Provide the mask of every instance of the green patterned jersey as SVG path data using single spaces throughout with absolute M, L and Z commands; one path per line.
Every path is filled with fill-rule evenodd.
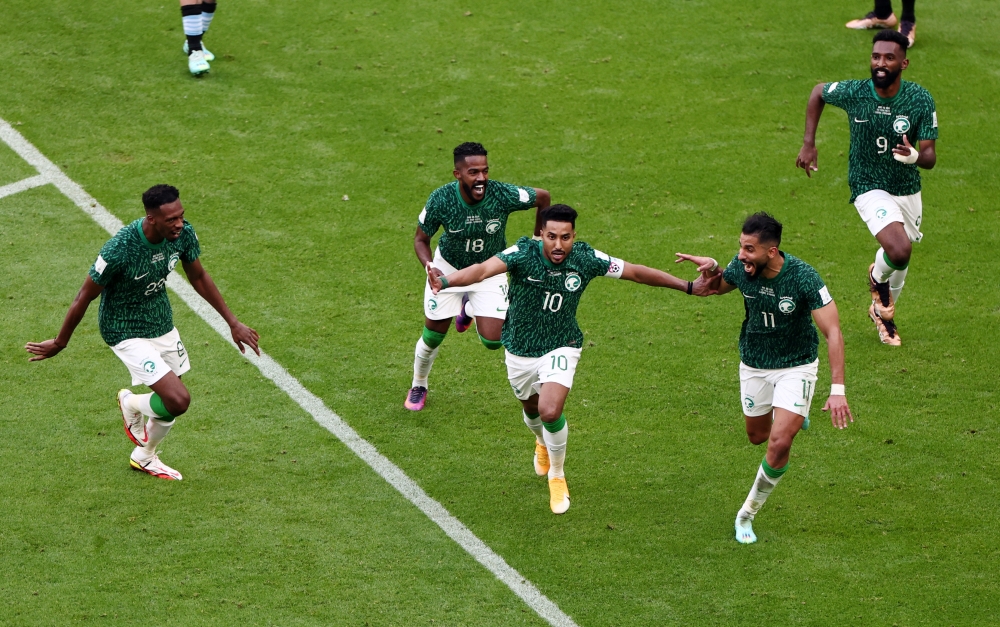
M 199 242 L 192 226 L 186 220 L 180 237 L 172 242 L 165 239 L 158 244 L 150 244 L 142 230 L 143 219 L 139 219 L 123 228 L 103 246 L 97 259 L 89 271 L 90 278 L 96 283 L 103 286 L 98 316 L 100 332 L 105 342 L 113 346 L 125 340 L 135 338 L 156 338 L 173 330 L 172 311 L 166 291 L 167 277 L 179 261 L 190 263 L 200 256 Z
M 485 261 L 507 247 L 505 236 L 507 220 L 511 212 L 528 209 L 536 203 L 536 193 L 534 188 L 517 186 L 488 179 L 483 199 L 474 205 L 467 204 L 461 195 L 457 180 L 433 191 L 418 218 L 418 227 L 429 236 L 433 236 L 441 226 L 445 229 L 438 243 L 441 254 L 447 262 L 458 270 Z
M 502 342 L 508 352 L 521 357 L 539 357 L 560 347 L 583 348 L 583 335 L 576 321 L 576 311 L 584 290 L 592 279 L 600 276 L 621 277 L 624 263 L 601 252 L 580 241 L 575 242 L 570 253 L 561 264 L 555 265 L 544 256 L 542 242 L 528 237 L 522 237 L 512 246 L 497 255 L 507 266 L 510 279 L 509 298 L 510 304 L 502 330 Z
M 746 315 L 741 329 L 739 348 L 741 361 L 750 367 L 762 369 L 783 369 L 810 363 L 818 358 L 818 335 L 811 319 L 811 312 L 833 302 L 828 290 L 816 271 L 803 261 L 789 254 L 781 253 L 785 261 L 777 276 L 771 279 L 761 277 L 754 279 L 747 277 L 743 263 L 735 256 L 722 275 L 725 282 L 738 288 L 743 295 Z
M 894 159 L 892 149 L 903 142 L 902 137 L 904 133 L 915 148 L 919 140 L 935 140 L 939 137 L 935 103 L 929 92 L 917 84 L 902 81 L 899 92 L 892 99 L 883 99 L 876 92 L 871 79 L 833 82 L 823 85 L 822 96 L 824 101 L 847 112 L 850 129 L 850 146 L 848 175 L 852 203 L 857 196 L 878 188 L 895 196 L 904 196 L 918 193 L 921 188 L 921 179 L 917 164 L 905 164 Z

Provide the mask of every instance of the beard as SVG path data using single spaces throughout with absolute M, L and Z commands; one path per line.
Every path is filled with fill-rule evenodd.
M 767 263 L 766 262 L 762 264 L 753 263 L 754 269 L 754 273 L 749 272 L 744 268 L 745 277 L 749 281 L 756 281 L 760 277 L 762 270 L 766 267 Z
M 872 68 L 871 73 L 873 84 L 880 89 L 885 89 L 894 83 L 901 73 L 901 70 L 894 72 L 887 71 L 886 77 L 882 78 L 876 77 L 876 70 Z

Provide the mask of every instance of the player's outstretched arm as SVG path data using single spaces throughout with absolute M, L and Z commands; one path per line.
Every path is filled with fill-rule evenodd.
M 233 340 L 242 353 L 245 353 L 244 345 L 249 346 L 259 357 L 260 351 L 258 346 L 259 335 L 255 330 L 241 323 L 229 309 L 217 287 L 199 260 L 195 259 L 192 263 L 182 262 L 185 273 L 192 286 L 223 318 L 230 327 Z
M 535 223 L 533 236 L 537 238 L 541 238 L 541 231 L 543 224 L 541 218 L 541 212 L 551 205 L 551 195 L 547 190 L 539 188 L 534 188 L 536 199 L 535 208 L 536 206 Z
M 702 275 L 694 283 L 681 279 L 660 270 L 637 264 L 625 262 L 620 279 L 628 280 L 655 287 L 662 287 L 700 296 L 706 296 L 715 293 L 710 281 L 706 281 Z
M 722 277 L 722 272 L 717 261 L 713 258 L 686 254 L 677 252 L 675 263 L 681 263 L 688 261 L 696 265 L 701 275 L 693 284 L 692 293 L 700 296 L 719 295 L 727 293 L 733 290 L 735 286 L 728 284 Z
M 828 347 L 828 356 L 831 373 L 831 393 L 822 411 L 830 411 L 832 423 L 836 428 L 843 429 L 848 426 L 848 421 L 853 422 L 853 417 L 846 399 L 844 387 L 844 345 L 839 322 L 839 315 L 835 302 L 831 302 L 824 306 L 811 312 L 816 325 L 823 334 L 826 339 Z
M 435 268 L 428 266 L 428 281 L 433 293 L 437 294 L 441 290 L 450 287 L 455 287 L 473 285 L 493 276 L 507 272 L 507 265 L 497 257 L 492 257 L 481 263 L 470 266 L 446 276 L 442 275 L 440 272 L 434 273 Z
M 815 143 L 815 137 L 820 117 L 825 105 L 822 95 L 824 83 L 819 83 L 813 89 L 810 95 L 807 106 L 805 130 L 802 147 L 796 160 L 796 166 L 805 170 L 807 176 L 811 178 L 811 173 L 818 170 L 818 155 Z
M 34 355 L 28 361 L 37 361 L 53 357 L 67 346 L 74 331 L 84 316 L 91 302 L 98 297 L 103 290 L 103 286 L 96 283 L 88 275 L 85 279 L 83 285 L 76 296 L 65 318 L 59 333 L 56 338 L 38 343 L 30 342 L 26 344 L 25 349 Z

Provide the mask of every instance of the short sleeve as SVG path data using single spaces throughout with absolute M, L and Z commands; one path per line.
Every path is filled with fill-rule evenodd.
M 738 256 L 734 256 L 723 272 L 723 279 L 728 285 L 738 286 L 738 282 L 740 275 L 737 273 L 745 272 L 742 262 L 739 261 Z
M 910 138 L 912 143 L 922 140 L 934 140 L 938 139 L 938 124 L 936 112 L 936 105 L 930 93 L 926 93 L 923 105 L 917 121 L 914 135 Z
M 624 269 L 625 262 L 618 258 L 612 257 L 605 253 L 597 249 L 593 249 L 594 261 L 594 277 L 601 276 L 620 279 Z
M 534 206 L 536 202 L 536 193 L 533 187 L 523 187 L 497 181 L 491 181 L 492 184 L 496 186 L 497 194 L 501 200 L 500 204 L 502 208 L 509 212 L 519 211 L 528 209 Z
M 819 309 L 834 301 L 827 287 L 817 272 L 812 267 L 806 267 L 802 283 L 806 302 L 811 310 Z
M 187 263 L 192 263 L 200 257 L 200 244 L 196 233 L 190 224 L 185 224 L 185 231 L 186 245 L 180 256 L 182 262 Z
M 120 273 L 121 267 L 119 257 L 117 253 L 114 239 L 107 242 L 102 248 L 96 260 L 89 271 L 90 278 L 97 284 L 103 286 L 107 285 Z
M 435 198 L 435 194 L 432 193 L 418 217 L 418 226 L 425 234 L 431 237 L 436 233 L 441 226 L 441 218 L 437 203 Z
M 841 108 L 845 108 L 852 95 L 854 84 L 858 81 L 836 81 L 824 84 L 822 91 L 822 97 L 825 103 Z
M 536 245 L 533 239 L 526 237 L 522 237 L 513 245 L 494 255 L 506 264 L 509 272 L 514 273 L 517 269 L 520 262 L 525 258 L 529 251 L 530 245 Z

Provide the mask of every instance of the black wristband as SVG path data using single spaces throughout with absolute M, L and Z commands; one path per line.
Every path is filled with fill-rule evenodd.
M 687 285 L 687 287 L 686 291 L 687 295 L 692 295 L 693 289 L 693 282 L 689 281 Z

